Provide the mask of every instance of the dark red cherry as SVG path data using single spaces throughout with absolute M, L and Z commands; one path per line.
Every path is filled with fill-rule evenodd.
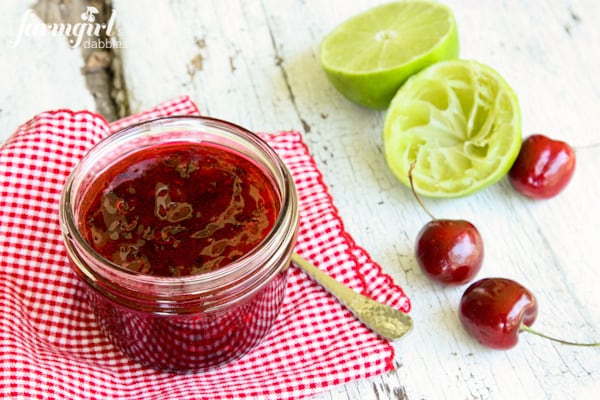
M 516 281 L 504 278 L 484 278 L 470 285 L 463 294 L 460 302 L 459 317 L 462 325 L 468 334 L 485 346 L 497 349 L 508 349 L 514 347 L 518 341 L 518 337 L 523 325 L 531 326 L 536 319 L 538 307 L 536 299 L 530 291 Z
M 565 142 L 551 139 L 541 134 L 535 134 L 524 140 L 519 154 L 508 175 L 511 185 L 519 192 L 529 197 L 539 199 L 545 199 L 553 197 L 560 193 L 569 182 L 574 172 L 576 159 L 573 149 Z
M 483 242 L 479 232 L 473 224 L 465 220 L 434 219 L 426 224 L 419 233 L 416 240 L 416 259 L 423 272 L 432 279 L 445 284 L 463 284 L 468 282 L 480 271 L 484 255 Z
M 478 273 L 481 268 L 484 253 L 481 235 L 473 224 L 465 220 L 437 219 L 427 208 L 415 190 L 412 173 L 415 166 L 414 162 L 409 170 L 409 182 L 414 196 L 420 205 L 432 219 L 419 232 L 416 239 L 415 254 L 418 264 L 426 275 L 430 278 L 441 283 L 457 285 L 467 283 Z

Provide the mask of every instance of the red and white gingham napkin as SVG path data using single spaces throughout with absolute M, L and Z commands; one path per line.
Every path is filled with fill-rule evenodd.
M 0 149 L 0 398 L 91 399 L 232 399 L 244 398 L 281 399 L 301 398 L 353 380 L 370 377 L 393 369 L 393 347 L 367 330 L 328 294 L 296 268 L 291 268 L 286 297 L 277 323 L 262 344 L 239 361 L 207 373 L 185 375 L 164 373 L 144 368 L 120 355 L 100 332 L 86 300 L 83 287 L 69 265 L 64 250 L 57 216 L 61 190 L 67 175 L 88 149 L 102 138 L 130 123 L 166 115 L 198 115 L 198 109 L 186 96 L 159 105 L 155 109 L 109 124 L 101 116 L 87 111 L 77 112 L 62 110 L 42 113 L 21 126 Z M 297 131 L 262 135 L 279 154 L 292 172 L 299 192 L 301 223 L 297 252 L 357 291 L 407 312 L 411 304 L 403 292 L 346 232 L 311 155 Z

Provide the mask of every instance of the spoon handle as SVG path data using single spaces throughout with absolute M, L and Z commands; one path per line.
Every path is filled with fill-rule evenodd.
M 371 299 L 358 293 L 334 279 L 294 252 L 292 256 L 292 262 L 300 268 L 312 278 L 326 289 L 334 296 L 362 322 L 366 326 L 382 337 L 391 341 L 399 339 L 405 335 L 412 329 L 413 323 L 412 318 L 408 315 L 400 311 Z

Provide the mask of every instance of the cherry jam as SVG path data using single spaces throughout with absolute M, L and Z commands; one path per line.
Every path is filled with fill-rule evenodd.
M 134 361 L 155 369 L 179 372 L 205 371 L 232 361 L 244 355 L 261 341 L 276 321 L 285 293 L 287 270 L 298 230 L 298 206 L 293 180 L 281 160 L 267 144 L 249 131 L 224 121 L 198 117 L 170 117 L 127 128 L 106 138 L 91 149 L 67 179 L 61 202 L 60 219 L 68 255 L 74 270 L 87 287 L 91 306 L 102 330 L 117 348 Z
M 213 145 L 199 144 L 150 147 L 136 153 L 102 173 L 91 186 L 83 201 L 85 205 L 81 229 L 83 235 L 96 251 L 109 260 L 132 271 L 152 275 L 173 277 L 198 274 L 217 269 L 238 259 L 259 244 L 273 227 L 279 207 L 279 199 L 269 178 L 254 164 L 244 157 Z

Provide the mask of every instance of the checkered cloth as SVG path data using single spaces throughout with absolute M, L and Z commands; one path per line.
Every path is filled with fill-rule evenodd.
M 184 375 L 164 373 L 144 368 L 121 355 L 101 333 L 86 300 L 84 288 L 69 265 L 64 250 L 57 216 L 61 190 L 67 176 L 78 161 L 95 143 L 112 132 L 132 123 L 167 115 L 198 115 L 198 109 L 186 96 L 163 103 L 149 111 L 109 124 L 99 115 L 86 111 L 77 112 L 61 110 L 42 113 L 21 126 L 0 148 L 0 398 L 103 399 L 235 399 L 242 398 L 283 399 L 302 398 L 353 380 L 370 377 L 393 369 L 394 349 L 389 343 L 377 337 L 359 323 L 333 298 L 295 267 L 290 270 L 286 297 L 278 320 L 266 339 L 247 356 L 222 368 L 205 373 Z M 353 289 L 407 312 L 411 304 L 403 292 L 346 232 L 320 174 L 300 134 L 295 131 L 261 135 L 280 155 L 294 176 L 299 195 L 301 220 L 297 252 Z

